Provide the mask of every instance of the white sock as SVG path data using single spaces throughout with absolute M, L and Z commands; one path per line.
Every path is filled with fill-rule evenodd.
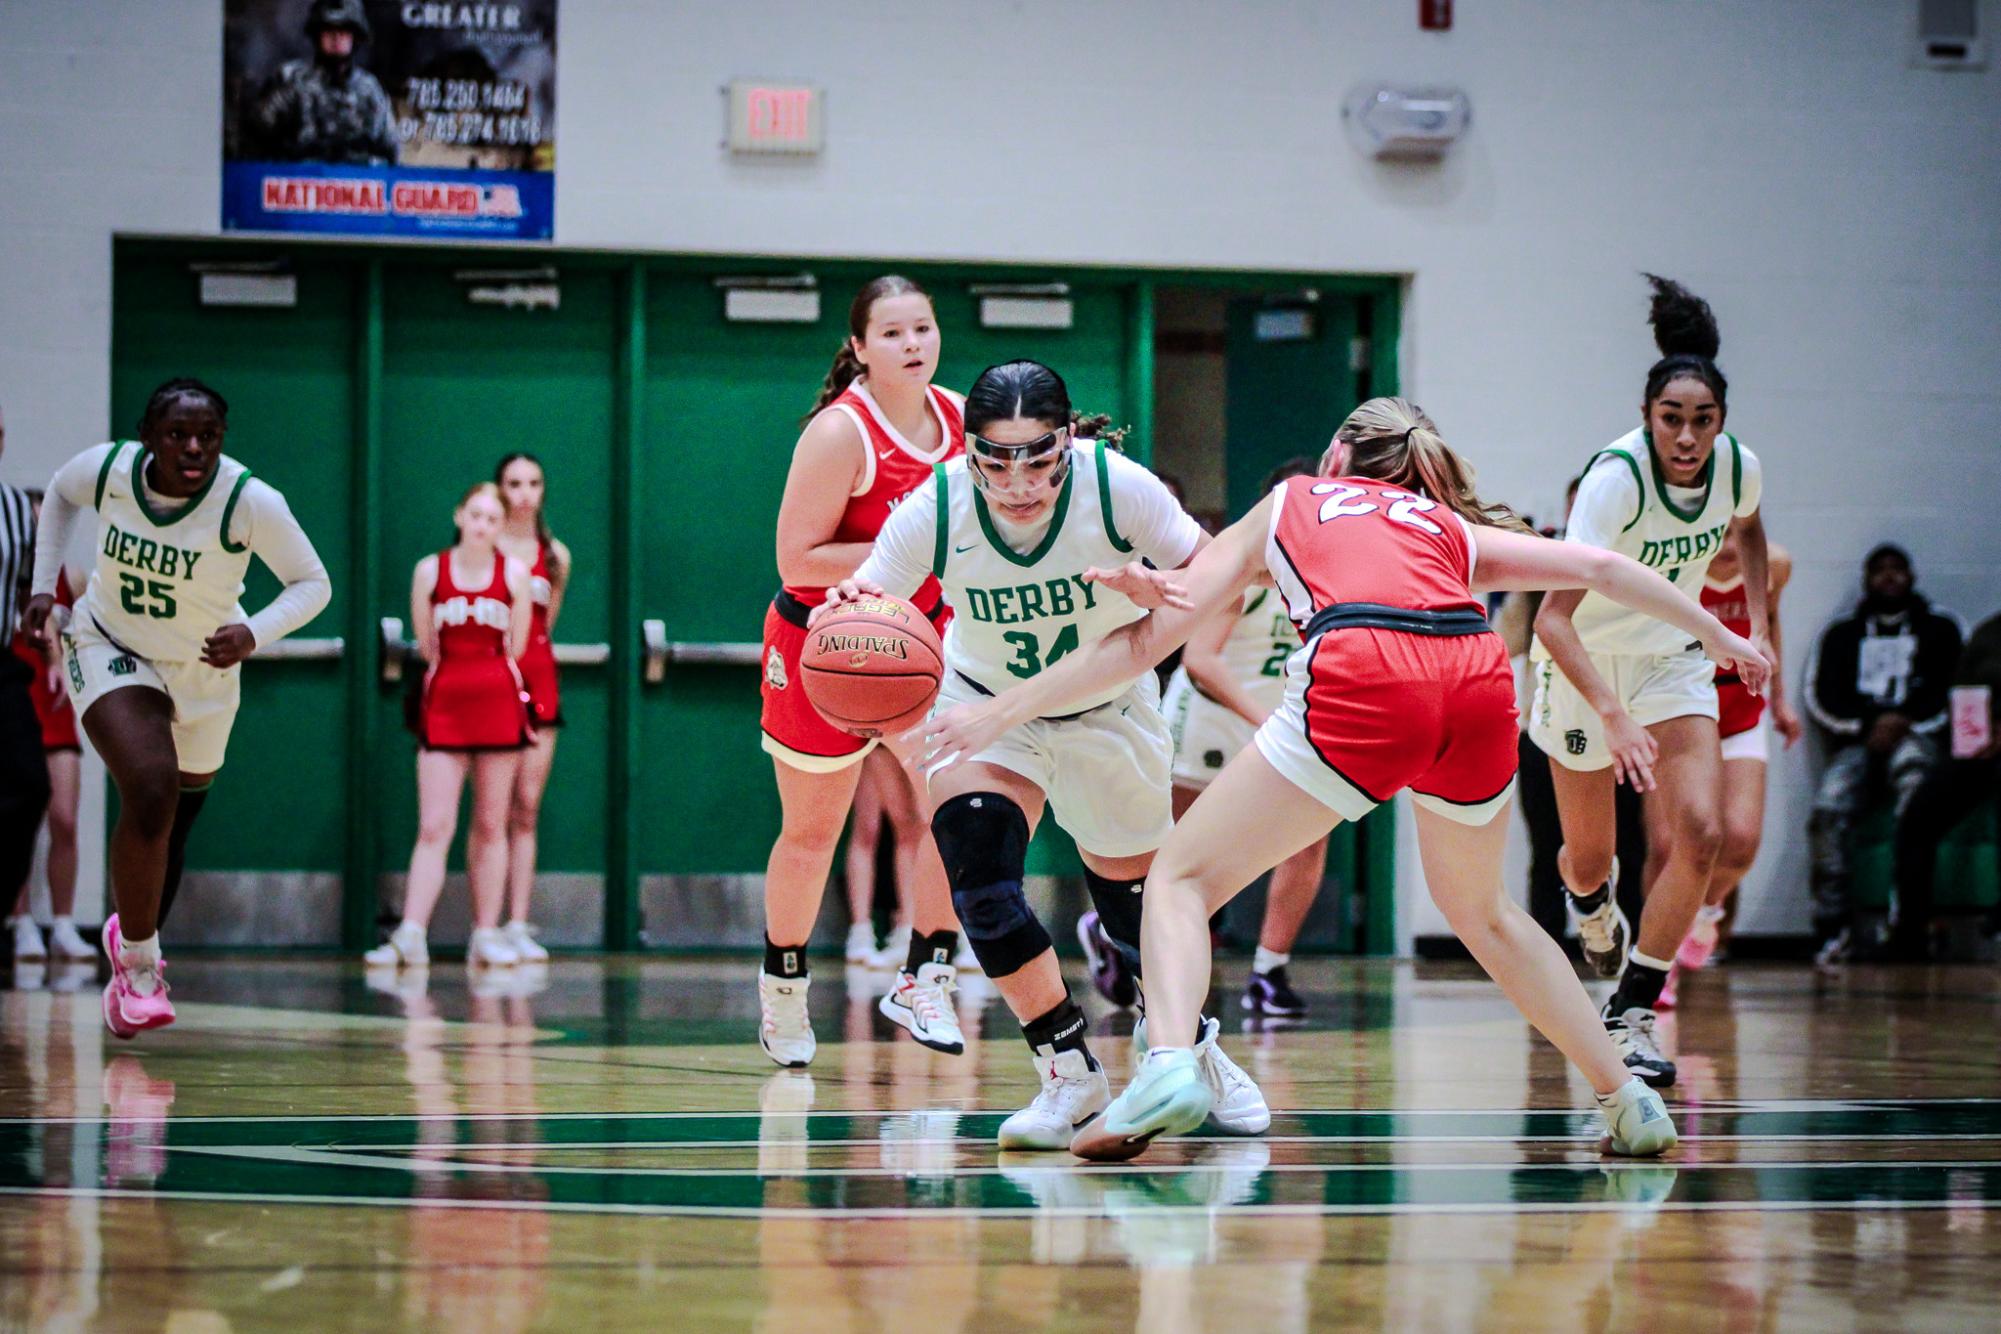
M 157 933 L 142 940 L 129 938 L 121 939 L 118 966 L 130 974 L 133 990 L 143 996 L 152 994 L 159 985 L 158 969 L 161 961 L 160 945 Z
M 1253 964 L 1253 972 L 1260 974 L 1268 974 L 1288 964 L 1290 957 L 1289 953 L 1269 950 L 1261 945 L 1256 948 Z
M 1725 916 L 1726 910 L 1723 905 L 1711 905 L 1705 904 L 1699 911 L 1697 920 L 1705 922 L 1718 922 Z
M 60 914 L 53 917 L 51 923 L 52 928 L 57 928 L 74 925 L 72 914 Z

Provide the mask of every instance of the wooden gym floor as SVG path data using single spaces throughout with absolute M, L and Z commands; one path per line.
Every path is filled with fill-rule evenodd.
M 1736 964 L 1684 981 L 1682 1017 L 1663 1024 L 1684 1076 L 1671 1095 L 1684 1141 L 1663 1163 L 1601 1159 L 1587 1089 L 1469 966 L 1308 960 L 1295 970 L 1315 1009 L 1303 1028 L 1246 1033 L 1235 1000 L 1245 964 L 1225 963 L 1226 1042 L 1279 1112 L 1268 1137 L 1177 1141 L 1124 1168 L 996 1152 L 994 1128 L 1034 1087 L 1025 1051 L 1000 1004 L 961 997 L 985 1037 L 957 1059 L 919 1049 L 872 1012 L 880 976 L 822 964 L 812 1000 L 822 1046 L 811 1072 L 776 1073 L 754 1045 L 753 963 L 651 958 L 578 961 L 472 987 L 456 964 L 381 991 L 345 962 L 187 957 L 171 970 L 181 1022 L 128 1044 L 103 1032 L 94 973 L 21 976 L 0 1007 L 0 1327 L 210 1330 L 240 1329 L 766 1328 L 776 1330 L 1228 1329 L 1239 1334 L 1319 1328 L 1992 1328 L 2001 1288 L 2001 987 L 1991 967 L 1847 968 Z M 1096 1047 L 1117 1080 L 1128 1069 L 1127 1018 L 1097 1014 Z

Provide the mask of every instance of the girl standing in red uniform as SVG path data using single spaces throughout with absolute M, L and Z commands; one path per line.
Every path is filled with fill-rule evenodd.
M 475 923 L 466 954 L 470 965 L 506 966 L 519 961 L 499 924 L 507 870 L 506 818 L 524 751 L 533 736 L 525 689 L 514 661 L 526 646 L 532 619 L 528 568 L 497 550 L 496 539 L 505 517 L 500 497 L 492 483 L 480 483 L 466 494 L 454 515 L 460 538 L 453 547 L 417 562 L 412 584 L 412 625 L 428 669 L 420 712 L 417 775 L 419 826 L 407 881 L 403 918 L 387 942 L 365 955 L 371 966 L 421 966 L 429 963 L 426 929 L 443 887 L 447 854 L 454 835 L 460 796 L 468 775 L 472 778 L 473 810 L 466 855 Z
M 1679 971 L 1703 969 L 1718 946 L 1726 904 L 1754 862 L 1761 845 L 1771 733 L 1776 731 L 1788 749 L 1799 741 L 1804 726 L 1783 693 L 1779 599 L 1792 571 L 1789 554 L 1775 543 L 1768 546 L 1768 606 L 1775 666 L 1767 697 L 1751 693 L 1731 670 L 1720 666 L 1716 676 L 1721 746 L 1723 836 L 1704 904 L 1678 952 L 1657 1008 L 1676 1008 Z M 1700 603 L 1734 633 L 1749 637 L 1752 621 L 1734 532 L 1728 534 L 1706 573 Z
M 1680 626 L 1759 689 L 1770 668 L 1755 648 L 1637 563 L 1613 553 L 1534 537 L 1509 510 L 1479 501 L 1468 470 L 1421 411 L 1402 399 L 1374 399 L 1350 414 L 1322 461 L 1321 477 L 1290 478 L 1200 555 L 1185 572 L 1186 597 L 1076 652 L 1017 689 L 934 719 L 927 731 L 934 755 L 975 753 L 1018 719 L 1048 714 L 1162 657 L 1268 571 L 1306 641 L 1288 663 L 1286 700 L 1176 824 L 1147 879 L 1141 938 L 1152 1034 L 1194 1034 L 1210 978 L 1209 915 L 1267 869 L 1407 788 L 1413 795 L 1424 873 L 1433 897 L 1461 939 L 1522 1012 L 1591 1079 L 1617 1153 L 1660 1153 L 1676 1139 L 1660 1097 L 1630 1073 L 1560 949 L 1503 890 L 1500 868 L 1518 753 L 1514 687 L 1504 647 L 1485 622 L 1483 591 L 1584 586 Z M 1157 1134 L 1187 1133 L 1207 1116 L 1211 1097 L 1189 1048 L 1152 1046 L 1129 1087 L 1072 1145 L 1092 1157 L 1131 1157 Z
M 534 738 L 522 757 L 508 816 L 508 939 L 522 962 L 546 962 L 547 950 L 536 941 L 528 913 L 536 875 L 539 811 L 554 759 L 557 731 L 562 725 L 558 669 L 550 636 L 573 568 L 569 549 L 552 535 L 546 517 L 546 480 L 541 461 L 531 454 L 515 451 L 498 463 L 495 478 L 507 516 L 496 541 L 501 552 L 529 568 L 532 612 L 529 640 L 518 661 L 535 727 Z
M 908 278 L 885 274 L 864 286 L 850 305 L 848 331 L 792 457 L 777 524 L 777 562 L 783 586 L 766 617 L 763 642 L 762 745 L 772 755 L 783 815 L 766 871 L 766 949 L 760 975 L 760 1045 L 778 1065 L 803 1068 L 817 1049 L 808 1016 L 806 947 L 861 771 L 860 759 L 876 745 L 825 723 L 804 695 L 798 670 L 810 610 L 824 600 L 826 588 L 855 573 L 892 508 L 930 476 L 936 465 L 964 450 L 962 399 L 932 384 L 941 341 L 929 295 Z M 926 1045 L 954 1053 L 964 1048 L 949 999 L 958 934 L 941 863 L 927 831 L 918 858 L 909 957 L 882 1009 Z M 942 627 L 945 615 L 935 578 L 921 588 L 914 601 Z
M 73 918 L 78 865 L 78 824 L 81 747 L 76 714 L 52 657 L 46 656 L 25 631 L 16 630 L 11 651 L 33 670 L 31 698 L 40 727 L 51 793 L 45 817 L 49 836 L 46 870 L 52 919 L 46 944 L 29 911 L 29 885 L 24 881 L 14 902 L 12 922 L 16 960 L 33 961 L 51 956 L 66 962 L 94 959 L 97 952 L 78 933 Z M 58 576 L 56 603 L 66 608 L 74 604 L 67 575 Z

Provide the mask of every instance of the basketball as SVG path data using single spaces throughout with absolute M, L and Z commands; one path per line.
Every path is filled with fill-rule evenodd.
M 827 723 L 857 736 L 875 737 L 904 730 L 923 720 L 937 694 L 943 670 L 943 645 L 928 619 L 908 603 L 895 597 L 870 597 L 836 608 L 810 630 L 801 657 L 801 673 L 808 699 Z

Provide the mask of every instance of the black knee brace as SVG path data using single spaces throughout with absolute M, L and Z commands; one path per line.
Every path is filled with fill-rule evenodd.
M 1091 899 L 1107 935 L 1137 976 L 1140 968 L 1140 934 L 1144 879 L 1109 879 L 1085 866 L 1084 873 Z
M 1051 938 L 1028 905 L 1022 886 L 1029 835 L 1026 817 L 1018 805 L 1002 794 L 987 792 L 962 795 L 943 802 L 932 818 L 932 828 L 951 889 L 954 906 L 975 955 L 988 977 L 1003 977 L 1018 971 L 1051 947 Z

